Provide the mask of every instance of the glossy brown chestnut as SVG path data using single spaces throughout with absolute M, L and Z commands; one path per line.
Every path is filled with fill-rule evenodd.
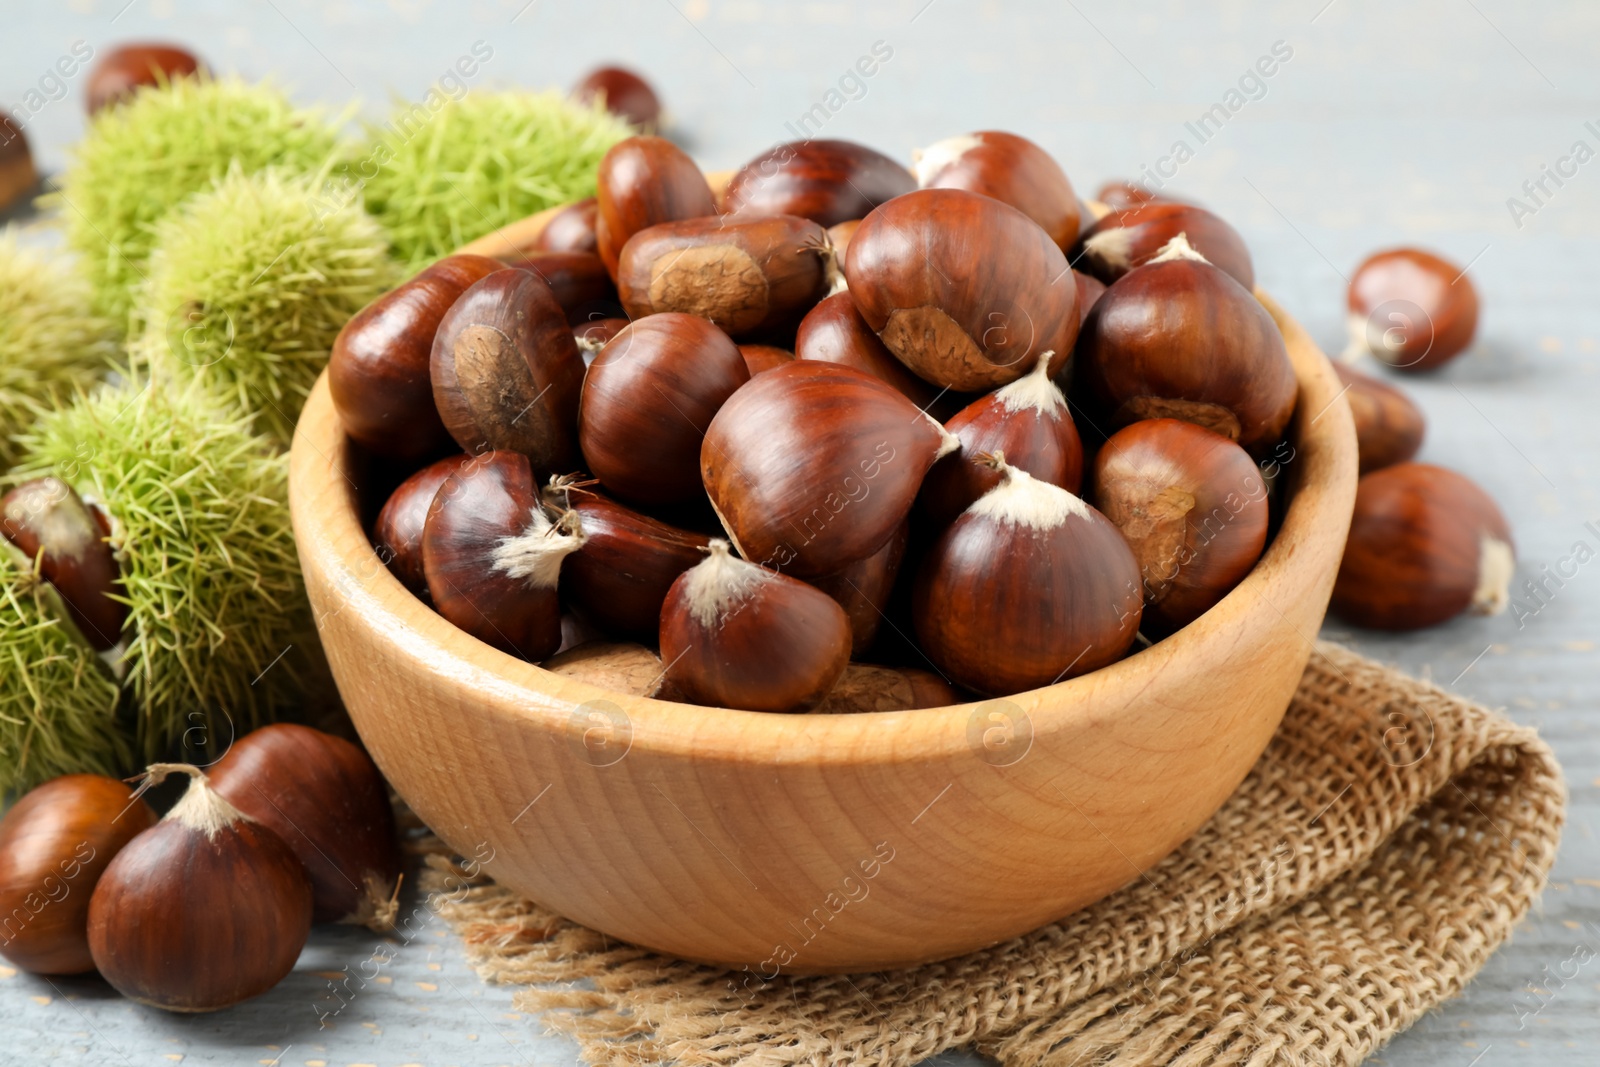
M 484 256 L 462 254 L 443 258 L 358 312 L 343 326 L 332 347 L 328 369 L 329 391 L 347 434 L 360 445 L 379 455 L 413 462 L 442 450 L 451 440 L 435 406 L 429 367 L 430 355 L 439 323 L 464 291 L 483 277 L 505 268 L 501 262 Z
M 642 131 L 651 132 L 660 126 L 662 108 L 657 94 L 645 79 L 633 71 L 617 66 L 602 66 L 588 73 L 573 89 L 575 99 L 585 103 L 597 101 L 609 111 Z
M 381 931 L 393 928 L 401 860 L 387 784 L 368 754 L 349 741 L 300 724 L 273 724 L 241 737 L 209 772 L 212 787 L 238 810 L 276 833 L 300 860 L 312 885 L 314 922 L 349 921 Z
M 1140 568 L 1147 632 L 1166 633 L 1185 626 L 1216 604 L 1250 572 L 1264 549 L 1268 527 L 1267 487 L 1252 458 L 1233 441 L 1198 426 L 1171 418 L 1139 421 L 1113 435 L 1097 453 L 1092 476 L 1092 500 L 1101 513 L 1121 530 Z
M 1292 413 L 1298 389 L 1282 336 L 1263 306 L 1231 276 L 1203 259 L 1180 235 L 1157 257 L 1114 282 L 1091 310 L 1077 354 L 1075 371 L 1118 427 L 1143 418 L 1176 417 L 1207 427 L 1256 452 L 1280 439 Z
M 915 581 L 913 603 L 915 630 L 922 649 L 950 681 L 984 695 L 1009 695 L 1081 675 L 1118 660 L 1134 640 L 1142 614 L 1138 565 L 1118 529 L 1098 511 L 1066 490 L 1034 479 L 996 454 L 992 459 L 1004 480 L 959 517 L 932 546 Z
M 544 498 L 553 506 L 574 511 L 579 517 L 584 536 L 583 546 L 563 562 L 560 589 L 564 602 L 607 634 L 652 642 L 658 635 L 662 603 L 676 577 L 704 559 L 710 537 L 674 527 L 615 502 L 570 477 L 554 479 Z
M 746 344 L 738 346 L 751 376 L 779 367 L 793 361 L 796 357 L 792 352 L 775 346 L 755 344 Z
M 32 193 L 38 184 L 39 177 L 32 158 L 28 142 L 21 128 L 9 114 L 0 110 L 0 212 Z
M 1498 614 L 1508 606 L 1515 561 L 1509 526 L 1493 500 L 1471 480 L 1453 471 L 1428 464 L 1405 462 L 1369 473 L 1359 480 L 1351 527 L 1330 607 L 1345 620 L 1377 630 L 1409 630 L 1436 625 L 1465 612 L 1482 615 Z
M 932 672 L 909 668 L 898 668 L 851 662 L 825 698 L 814 710 L 817 714 L 838 714 L 922 709 L 947 706 L 963 702 L 963 698 L 950 684 Z
M 852 639 L 851 658 L 860 658 L 873 643 L 889 608 L 891 595 L 906 554 L 910 525 L 909 521 L 902 525 L 876 553 L 850 565 L 836 574 L 810 579 L 809 583 L 829 595 L 844 609 L 849 620 Z
M 1248 291 L 1254 288 L 1254 271 L 1249 251 L 1239 233 L 1221 218 L 1200 207 L 1174 202 L 1150 202 L 1102 217 L 1084 235 L 1073 258 L 1074 265 L 1108 284 L 1155 257 L 1174 238 L 1183 234 L 1191 246 L 1213 264 L 1228 273 Z
M 637 319 L 599 351 L 583 384 L 579 417 L 579 441 L 590 470 L 605 488 L 626 500 L 652 505 L 676 504 L 697 498 L 702 490 L 699 473 L 701 443 L 714 416 L 733 393 L 751 378 L 742 354 L 724 332 L 702 317 L 669 312 Z
M 1039 145 L 1023 137 L 1003 131 L 982 131 L 945 139 L 915 153 L 914 173 L 921 188 L 961 189 L 988 196 L 1013 206 L 1035 221 L 1061 249 L 1071 248 L 1079 233 L 1079 200 L 1061 166 Z
M 809 360 L 800 360 L 753 378 L 720 408 L 706 433 L 700 459 L 703 483 L 720 520 L 744 558 L 806 578 L 834 574 L 878 551 L 906 518 L 926 471 L 940 456 L 959 447 L 959 441 L 884 382 L 848 367 Z
M 915 191 L 890 201 L 867 216 L 851 241 L 846 274 L 855 307 L 892 353 L 917 375 L 939 387 L 982 392 L 1015 380 L 1033 368 L 1043 350 L 1057 353 L 1053 373 L 1068 360 L 1079 329 L 1077 290 L 1062 250 L 1025 213 L 989 197 L 953 188 Z
M 598 255 L 596 228 L 598 209 L 597 198 L 591 197 L 565 206 L 551 215 L 533 243 L 534 250 L 564 252 L 585 252 Z
M 506 266 L 531 272 L 545 281 L 570 323 L 575 326 L 591 318 L 593 312 L 614 313 L 619 307 L 616 290 L 609 273 L 597 255 L 586 252 L 534 251 L 506 262 Z
M 87 75 L 86 98 L 87 112 L 92 115 L 109 105 L 131 96 L 139 87 L 160 85 L 184 76 L 196 74 L 200 69 L 200 62 L 194 54 L 176 45 L 149 43 L 122 45 L 102 55 L 94 64 Z
M 850 657 L 851 629 L 844 611 L 832 598 L 811 586 L 732 556 L 728 541 L 712 540 L 706 559 L 674 581 L 661 611 L 660 646 L 667 682 L 689 702 L 755 711 L 786 712 L 807 710 L 823 699 L 841 675 Z
M 777 145 L 748 162 L 731 177 L 722 197 L 724 212 L 760 215 L 797 215 L 826 227 L 864 216 L 883 202 L 917 188 L 913 175 L 894 159 L 862 145 L 842 140 L 816 139 Z
M 422 539 L 425 522 L 434 497 L 445 480 L 470 459 L 463 454 L 457 454 L 437 461 L 410 476 L 396 488 L 379 513 L 374 529 L 374 547 L 394 575 L 416 596 L 430 603 L 422 556 Z
M 423 532 L 423 560 L 429 591 L 438 613 L 459 628 L 498 649 L 536 661 L 554 654 L 563 644 L 558 586 L 562 561 L 583 546 L 580 521 L 568 514 L 553 523 L 542 507 L 528 458 L 518 453 L 497 451 L 476 456 L 446 480 L 435 495 Z
M 834 363 L 850 367 L 883 380 L 920 408 L 927 409 L 941 393 L 938 389 L 914 374 L 891 353 L 859 313 L 849 292 L 840 292 L 824 298 L 801 320 L 796 339 L 796 356 L 801 359 Z
M 1040 480 L 1077 494 L 1083 474 L 1083 447 L 1062 392 L 1047 375 L 1050 360 L 1041 358 L 1033 372 L 973 402 L 947 422 L 944 428 L 961 440 L 961 449 L 940 459 L 927 474 L 918 500 L 919 511 L 937 530 L 945 527 L 981 497 L 999 485 L 1004 478 L 994 464 L 979 457 L 999 452 L 1004 454 L 1008 463 Z
M 114 779 L 86 773 L 58 777 L 32 790 L 16 802 L 0 821 L 0 955 L 26 972 L 50 975 L 80 974 L 94 969 L 87 936 L 89 899 L 104 869 L 126 844 L 157 821 L 153 812 L 142 800 L 132 799 L 130 787 Z
M 459 446 L 470 455 L 496 449 L 521 452 L 541 471 L 567 470 L 575 461 L 577 405 L 585 370 L 573 333 L 549 286 L 534 273 L 505 268 L 469 286 L 442 319 L 432 346 L 430 366 L 435 404 L 446 427 Z
M 1466 350 L 1475 334 L 1479 308 L 1477 293 L 1465 270 L 1432 253 L 1416 248 L 1399 248 L 1376 253 L 1363 262 L 1351 278 L 1347 295 L 1349 332 L 1353 351 L 1369 351 L 1378 359 L 1399 370 L 1418 371 L 1437 369 Z
M 109 984 L 129 999 L 165 1010 L 190 1013 L 221 1009 L 268 991 L 291 971 L 310 931 L 313 891 L 298 857 L 274 831 L 247 817 L 208 786 L 204 773 L 187 764 L 151 766 L 146 779 L 155 782 L 171 772 L 189 773 L 193 779 L 181 800 L 161 821 L 124 847 L 104 871 L 90 899 L 87 936 L 94 964 Z
M 1346 387 L 1343 395 L 1349 404 L 1356 428 L 1360 473 L 1364 474 L 1414 458 L 1421 445 L 1425 431 L 1425 418 L 1415 403 L 1401 391 L 1375 378 L 1335 360 L 1334 369 Z
M 0 498 L 0 534 L 38 567 L 41 576 L 57 591 L 72 623 L 96 650 L 105 651 L 117 645 L 128 616 L 128 606 L 115 598 L 122 594 L 119 566 L 101 516 L 84 502 L 76 491 L 56 477 L 50 476 L 22 483 Z
M 623 248 L 617 272 L 618 289 L 625 311 L 632 319 L 663 312 L 682 312 L 708 319 L 736 338 L 795 324 L 828 292 L 835 270 L 824 230 L 816 224 L 796 215 L 718 216 L 666 223 L 638 231 Z
M 602 159 L 597 176 L 597 251 L 614 277 L 621 249 L 636 232 L 662 223 L 717 214 L 716 200 L 701 170 L 687 154 L 667 140 L 653 136 L 635 136 L 615 144 Z

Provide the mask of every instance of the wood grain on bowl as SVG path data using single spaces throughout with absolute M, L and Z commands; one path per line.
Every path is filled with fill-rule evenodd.
M 688 959 L 747 967 L 752 983 L 781 974 L 871 970 L 944 958 L 1021 934 L 1091 903 L 1141 875 L 1195 831 L 1237 786 L 1268 742 L 1299 680 L 1327 605 L 1350 518 L 1358 464 L 1351 419 L 1332 368 L 1299 326 L 1262 294 L 1286 341 L 1298 381 L 1298 412 L 1279 457 L 1289 501 L 1280 530 L 1256 568 L 1216 607 L 1172 637 L 1106 668 L 1057 685 L 979 703 L 913 711 L 825 715 L 777 715 L 692 706 L 602 690 L 496 651 L 450 625 L 410 594 L 377 559 L 359 522 L 350 453 L 323 380 L 307 402 L 292 454 L 291 497 L 301 559 L 323 642 L 346 704 L 369 750 L 397 790 L 441 837 L 505 885 L 605 934 Z

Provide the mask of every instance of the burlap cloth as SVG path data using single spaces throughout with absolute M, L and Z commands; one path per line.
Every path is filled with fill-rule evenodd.
M 969 1046 L 1010 1066 L 1080 1064 L 1356 1064 L 1468 981 L 1531 906 L 1554 860 L 1566 793 L 1554 756 L 1533 730 L 1330 644 L 1321 644 L 1274 741 L 1237 792 L 1195 837 L 1151 871 L 1097 905 L 1020 938 L 956 959 L 901 972 L 776 980 L 753 1000 L 734 995 L 726 973 L 617 943 L 484 881 L 465 889 L 447 856 L 428 858 L 435 905 L 463 938 L 485 979 L 525 986 L 516 1003 L 578 1041 L 584 1059 L 593 1064 L 907 1065 L 949 1049 Z

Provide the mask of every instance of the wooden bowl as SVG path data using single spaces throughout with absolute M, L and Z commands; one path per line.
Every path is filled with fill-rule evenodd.
M 789 974 L 873 970 L 941 959 L 1013 937 L 1071 913 L 1139 877 L 1199 828 L 1239 784 L 1268 742 L 1296 688 L 1327 606 L 1352 510 L 1358 460 L 1352 422 L 1331 365 L 1292 319 L 1262 295 L 1285 336 L 1300 388 L 1283 464 L 1290 500 L 1280 531 L 1254 571 L 1217 607 L 1179 633 L 1104 670 L 1006 699 L 928 710 L 831 716 L 767 714 L 693 706 L 608 692 L 498 652 L 453 627 L 406 591 L 375 556 L 359 519 L 351 455 L 323 377 L 308 401 L 293 443 L 291 486 L 294 525 L 310 598 L 339 688 L 361 736 L 392 785 L 448 844 L 508 887 L 607 935 L 679 957 L 750 969 L 743 982 Z M 504 254 L 527 240 L 537 225 L 492 235 L 475 249 Z

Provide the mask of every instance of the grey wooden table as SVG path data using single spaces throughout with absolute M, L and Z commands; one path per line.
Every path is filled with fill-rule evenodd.
M 123 39 L 158 37 L 189 43 L 219 69 L 279 77 L 302 101 L 360 101 L 374 114 L 393 93 L 414 98 L 479 40 L 494 50 L 474 84 L 566 85 L 595 61 L 618 58 L 649 72 L 670 105 L 678 136 L 707 166 L 730 166 L 797 132 L 858 139 L 899 155 L 948 134 L 1002 126 L 1034 137 L 1055 153 L 1084 192 L 1106 177 L 1165 171 L 1174 192 L 1201 200 L 1241 227 L 1253 248 L 1260 281 L 1330 349 L 1341 347 L 1344 278 L 1367 252 L 1390 243 L 1424 243 L 1470 266 L 1486 306 L 1475 351 L 1436 377 L 1406 383 L 1431 418 L 1423 458 L 1469 471 L 1501 502 L 1516 527 L 1520 583 L 1553 572 L 1578 540 L 1600 548 L 1589 522 L 1600 522 L 1600 161 L 1599 6 L 1459 0 L 1399 5 L 1366 0 L 1116 5 L 1089 0 L 1030 5 L 954 0 L 891 3 L 659 0 L 631 5 L 549 0 L 209 3 L 174 0 L 78 0 L 50 12 L 30 0 L 8 0 L 0 46 L 0 105 L 17 108 L 78 39 L 99 50 Z M 1325 633 L 1537 726 L 1560 753 L 1572 790 L 1571 819 L 1552 883 L 1541 905 L 1465 994 L 1424 1019 L 1380 1055 L 1394 1065 L 1580 1064 L 1600 1059 L 1600 792 L 1599 565 L 1589 563 L 1517 619 L 1469 620 L 1398 639 L 1330 624 Z M 94 980 L 46 981 L 0 969 L 0 1064 L 573 1064 L 575 1050 L 511 1007 L 510 992 L 481 985 L 440 923 L 393 953 L 381 976 L 323 1028 L 327 975 L 357 966 L 383 944 L 360 931 L 318 931 L 294 975 L 268 996 L 220 1015 L 181 1019 L 130 1006 Z M 27 115 L 28 130 L 46 167 L 56 169 L 82 128 L 80 83 Z M 890 54 L 869 79 L 847 75 L 875 47 Z M 1217 103 L 1238 105 L 1200 131 L 1194 124 Z M 1277 48 L 1271 77 L 1240 80 Z

